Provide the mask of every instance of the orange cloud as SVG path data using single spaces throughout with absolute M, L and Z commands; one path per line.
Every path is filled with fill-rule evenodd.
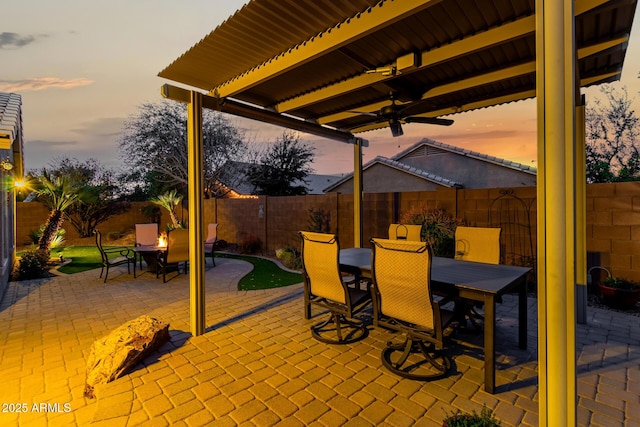
M 37 91 L 56 88 L 69 89 L 77 87 L 86 86 L 92 84 L 93 80 L 84 78 L 64 79 L 53 77 L 42 77 L 30 79 L 9 81 L 10 80 L 0 80 L 0 91 L 9 92 L 14 92 Z

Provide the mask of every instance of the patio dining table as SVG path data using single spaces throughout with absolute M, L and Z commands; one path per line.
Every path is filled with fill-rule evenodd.
M 518 341 L 520 349 L 526 349 L 527 343 L 527 311 L 526 276 L 531 268 L 498 264 L 490 264 L 458 260 L 448 258 L 432 257 L 431 280 L 434 288 L 457 296 L 484 303 L 484 376 L 485 392 L 495 394 L 495 304 L 503 294 L 514 291 L 518 292 L 519 299 L 518 308 L 519 316 L 518 323 L 519 332 Z M 339 261 L 341 270 L 351 274 L 358 274 L 364 277 L 372 278 L 371 262 L 372 252 L 370 248 L 349 248 L 340 250 Z

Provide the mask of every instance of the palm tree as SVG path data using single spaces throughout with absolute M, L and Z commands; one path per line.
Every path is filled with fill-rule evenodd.
M 172 190 L 151 199 L 151 202 L 165 208 L 169 213 L 173 226 L 173 228 L 182 228 L 182 225 L 178 219 L 175 212 L 175 208 L 182 200 L 183 196 L 178 194 L 176 190 Z
M 38 242 L 39 249 L 49 252 L 51 244 L 62 224 L 64 220 L 63 216 L 63 212 L 79 200 L 79 189 L 69 177 L 65 176 L 59 176 L 53 179 L 44 171 L 42 175 L 38 178 L 40 187 L 37 191 L 38 195 L 38 200 L 42 202 L 46 207 L 50 209 L 50 213 L 47 219 L 41 236 Z

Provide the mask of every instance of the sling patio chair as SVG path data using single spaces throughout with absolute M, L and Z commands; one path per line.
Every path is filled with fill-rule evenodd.
M 135 225 L 135 246 L 143 250 L 147 248 L 151 251 L 155 251 L 158 243 L 158 223 L 139 223 Z M 139 257 L 140 269 L 142 269 L 143 251 L 138 252 Z
M 500 244 L 501 228 L 478 227 L 458 226 L 455 231 L 455 259 L 493 264 L 500 264 L 501 249 Z M 464 325 L 467 319 L 477 331 L 481 328 L 476 320 L 482 320 L 483 316 L 475 309 L 483 304 L 479 302 L 460 299 L 456 301 L 456 309 L 458 320 Z
M 329 311 L 330 315 L 328 319 L 315 324 L 311 328 L 312 336 L 319 341 L 332 344 L 342 344 L 355 342 L 365 337 L 368 333 L 365 323 L 359 320 L 354 319 L 354 315 L 366 307 L 371 300 L 370 291 L 348 286 L 341 274 L 339 267 L 339 243 L 336 235 L 301 231 L 303 271 L 304 287 L 304 302 L 305 318 L 309 319 L 311 315 L 311 306 L 315 305 Z
M 404 342 L 398 344 L 390 341 L 382 352 L 381 359 L 384 366 L 392 372 L 405 378 L 427 381 L 447 376 L 451 366 L 450 358 L 443 352 L 444 342 L 444 330 L 453 318 L 453 312 L 440 308 L 439 302 L 434 300 L 431 287 L 431 256 L 426 242 L 419 242 L 372 238 L 371 242 L 373 247 L 373 262 L 372 260 L 374 325 L 400 332 L 404 335 Z
M 101 255 L 101 268 L 100 278 L 102 278 L 102 274 L 105 273 L 103 283 L 106 283 L 110 267 L 127 264 L 128 274 L 131 274 L 130 264 L 134 265 L 133 266 L 134 279 L 136 276 L 136 256 L 134 251 L 126 247 L 116 247 L 104 248 L 102 245 L 101 232 L 95 228 L 93 232 L 96 237 L 96 245 Z
M 421 235 L 422 225 L 402 224 L 398 224 L 392 223 L 389 227 L 388 233 L 389 239 L 398 240 L 421 241 Z
M 160 252 L 158 256 L 157 268 L 156 273 L 156 277 L 158 277 L 162 271 L 163 280 L 166 284 L 166 274 L 169 269 L 176 268 L 179 276 L 180 272 L 180 265 L 183 264 L 185 275 L 187 272 L 187 264 L 189 260 L 189 229 L 175 229 L 168 232 L 167 237 L 167 245 L 166 250 Z
M 206 239 L 204 243 L 205 251 L 205 263 L 207 257 L 211 257 L 214 268 L 216 265 L 214 255 L 215 257 L 214 251 L 217 241 L 217 231 L 218 223 L 208 223 L 208 234 Z

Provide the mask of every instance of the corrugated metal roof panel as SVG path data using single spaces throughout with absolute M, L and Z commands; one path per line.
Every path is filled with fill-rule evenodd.
M 386 124 L 388 117 L 354 113 L 352 111 L 380 112 L 380 106 L 391 104 L 390 93 L 405 107 L 411 106 L 400 119 L 409 114 L 444 115 L 533 96 L 535 85 L 535 66 L 519 74 L 509 75 L 508 71 L 524 64 L 535 64 L 535 39 L 534 0 L 404 0 L 353 0 L 337 2 L 326 0 L 253 0 L 161 72 L 160 76 L 207 90 L 215 89 L 222 95 L 277 111 L 282 102 L 290 102 L 286 114 L 351 132 L 372 129 Z M 636 7 L 636 0 L 613 0 L 595 8 L 587 1 L 576 2 L 576 10 L 583 11 L 575 20 L 576 46 L 580 48 L 607 42 L 629 33 Z M 579 60 L 578 69 L 584 84 L 594 84 L 619 78 L 608 74 L 621 70 L 627 46 L 623 44 L 593 53 Z M 373 83 L 359 84 L 367 70 L 395 66 L 398 58 L 413 54 L 426 59 L 439 58 L 435 63 L 422 64 L 377 78 Z M 378 22 L 372 16 L 388 16 L 388 21 Z

